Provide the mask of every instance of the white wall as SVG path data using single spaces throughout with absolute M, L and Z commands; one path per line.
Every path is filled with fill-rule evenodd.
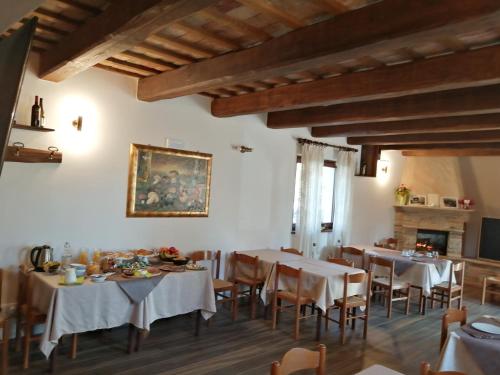
M 0 266 L 9 269 L 8 280 L 13 280 L 16 268 L 28 248 L 45 243 L 52 245 L 59 254 L 66 240 L 75 248 L 125 249 L 173 245 L 185 251 L 201 248 L 220 248 L 224 251 L 268 247 L 274 248 L 290 244 L 290 236 L 295 170 L 296 143 L 292 136 L 309 136 L 306 129 L 275 131 L 266 128 L 263 116 L 244 116 L 236 118 L 220 119 L 211 116 L 208 99 L 196 96 L 152 103 L 139 102 L 135 98 L 136 80 L 97 69 L 92 69 L 59 84 L 38 80 L 32 72 L 27 72 L 16 116 L 17 121 L 28 123 L 34 95 L 43 96 L 47 117 L 47 126 L 57 129 L 53 134 L 13 130 L 9 143 L 21 140 L 28 147 L 45 149 L 51 145 L 59 147 L 64 153 L 61 165 L 5 163 L 0 182 Z M 129 146 L 132 142 L 163 146 L 166 136 L 185 141 L 187 149 L 214 154 L 209 218 L 125 218 Z M 371 243 L 377 238 L 392 235 L 393 216 L 392 207 L 394 187 L 399 180 L 401 156 L 390 152 L 392 176 L 385 186 L 375 179 L 355 178 L 353 241 Z M 234 144 L 242 144 L 255 148 L 253 153 L 241 154 L 230 147 Z M 71 125 L 71 120 L 83 114 L 83 130 L 80 134 Z M 7 286 L 4 301 L 14 301 L 15 290 Z M 343 139 L 329 139 L 330 142 L 343 143 Z

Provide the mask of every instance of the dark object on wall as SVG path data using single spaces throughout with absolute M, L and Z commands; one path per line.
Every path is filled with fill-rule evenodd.
M 8 37 L 0 41 L 0 86 L 2 90 L 0 97 L 0 174 L 2 169 L 3 163 L 5 156 L 11 128 L 21 86 L 23 81 L 26 64 L 37 22 L 37 18 L 34 18 L 29 21 L 21 28 Z
M 381 151 L 380 146 L 367 145 L 363 145 L 361 149 L 360 162 L 360 170 L 358 176 L 372 177 L 376 177 L 377 171 L 377 162 L 380 158 L 380 153 Z
M 500 219 L 496 218 L 491 218 L 483 217 L 482 222 L 480 239 L 479 250 L 479 258 L 494 260 L 500 261 Z

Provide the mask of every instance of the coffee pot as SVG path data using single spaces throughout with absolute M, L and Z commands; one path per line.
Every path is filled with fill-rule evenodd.
M 32 263 L 35 268 L 35 272 L 40 272 L 45 271 L 43 267 L 45 263 L 53 260 L 53 249 L 47 245 L 36 247 L 31 250 L 30 257 Z

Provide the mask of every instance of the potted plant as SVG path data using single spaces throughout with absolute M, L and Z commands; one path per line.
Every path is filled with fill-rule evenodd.
M 410 194 L 410 190 L 405 184 L 401 184 L 396 188 L 395 193 L 396 200 L 398 205 L 407 205 Z

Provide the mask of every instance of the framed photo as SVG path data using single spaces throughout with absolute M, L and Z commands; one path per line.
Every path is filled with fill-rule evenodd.
M 458 208 L 458 198 L 456 197 L 441 197 L 441 202 L 440 206 L 444 208 Z
M 431 207 L 439 207 L 440 205 L 440 196 L 437 194 L 429 193 L 431 194 L 427 194 L 427 205 Z
M 409 205 L 420 206 L 425 206 L 426 204 L 426 196 L 424 195 L 411 194 L 409 200 Z
M 136 144 L 132 144 L 130 150 L 128 186 L 127 205 L 127 217 L 208 217 L 211 176 L 212 154 L 210 154 Z

